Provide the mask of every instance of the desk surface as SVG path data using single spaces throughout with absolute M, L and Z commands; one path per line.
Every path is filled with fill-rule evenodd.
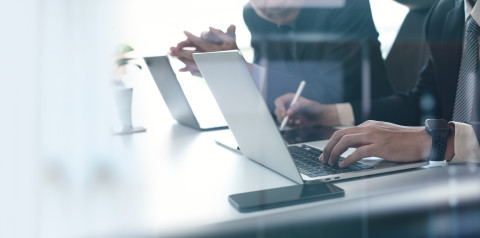
M 201 132 L 178 124 L 171 118 L 152 81 L 137 89 L 144 92 L 133 100 L 139 105 L 135 110 L 134 123 L 147 128 L 147 132 L 143 133 L 113 137 L 111 143 L 112 155 L 91 159 L 86 164 L 88 173 L 81 180 L 61 169 L 58 164 L 52 163 L 45 168 L 45 176 L 41 179 L 40 221 L 41 237 L 98 237 L 143 236 L 200 235 L 221 237 L 240 229 L 262 229 L 258 227 L 272 227 L 303 222 L 316 221 L 320 223 L 336 218 L 360 216 L 364 218 L 380 214 L 420 209 L 427 206 L 452 208 L 464 204 L 480 204 L 480 172 L 477 166 L 457 166 L 415 169 L 406 171 L 336 182 L 338 186 L 345 190 L 345 197 L 337 199 L 245 214 L 237 212 L 228 202 L 227 196 L 231 194 L 295 184 L 282 176 L 238 154 L 217 145 L 214 140 L 222 131 Z M 326 142 L 321 141 L 313 144 L 322 147 Z M 359 229 L 362 234 L 371 234 L 364 229 Z M 475 217 L 480 222 L 478 212 Z M 337 226 L 341 231 L 341 223 Z

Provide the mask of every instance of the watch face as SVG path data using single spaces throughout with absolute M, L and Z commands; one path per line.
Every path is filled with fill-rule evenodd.
M 442 119 L 427 119 L 425 123 L 426 126 L 429 130 L 434 131 L 438 131 L 449 130 L 448 122 Z

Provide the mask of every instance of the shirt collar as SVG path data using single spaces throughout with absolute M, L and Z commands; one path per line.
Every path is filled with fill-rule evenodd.
M 471 15 L 474 20 L 478 23 L 480 24 L 480 2 L 472 7 L 472 6 L 468 0 L 464 0 L 465 4 L 465 21 Z

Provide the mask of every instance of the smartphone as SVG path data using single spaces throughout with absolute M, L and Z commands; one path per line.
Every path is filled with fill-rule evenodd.
M 230 204 L 237 210 L 241 212 L 250 212 L 281 207 L 298 204 L 323 200 L 340 197 L 344 197 L 344 190 L 332 184 L 323 182 L 307 184 L 302 184 L 284 187 L 270 189 L 250 192 L 230 195 L 229 200 Z

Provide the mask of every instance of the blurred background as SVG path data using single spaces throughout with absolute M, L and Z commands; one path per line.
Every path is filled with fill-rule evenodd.
M 207 0 L 200 2 L 188 0 L 168 1 L 161 1 L 141 0 L 139 1 L 124 1 L 124 6 L 121 18 L 124 22 L 119 30 L 121 37 L 121 42 L 127 42 L 136 48 L 138 54 L 143 55 L 159 55 L 166 54 L 169 50 L 169 46 L 174 46 L 181 40 L 186 38 L 183 33 L 183 30 L 187 30 L 195 34 L 199 34 L 204 31 L 208 31 L 208 27 L 211 26 L 225 31 L 230 24 L 237 25 L 237 42 L 238 46 L 247 59 L 253 55 L 249 52 L 250 46 L 250 34 L 244 23 L 242 13 L 243 6 L 249 1 L 243 0 L 232 0 L 227 2 L 219 0 Z M 397 32 L 404 18 L 408 11 L 408 8 L 394 1 L 370 0 L 373 16 L 377 29 L 380 33 L 380 40 L 382 44 L 382 50 L 385 56 L 388 52 L 393 42 Z
M 127 149 L 118 150 L 115 146 L 117 138 L 112 137 L 112 109 L 111 80 L 114 69 L 115 47 L 120 44 L 127 44 L 133 47 L 132 57 L 163 55 L 169 53 L 169 47 L 184 39 L 183 29 L 198 35 L 210 26 L 224 30 L 231 24 L 237 25 L 237 44 L 249 62 L 253 56 L 250 46 L 250 36 L 242 17 L 242 10 L 247 0 L 174 0 L 19 0 L 12 1 L 0 8 L 0 28 L 3 32 L 0 42 L 2 46 L 0 100 L 0 237 L 55 237 L 82 236 L 84 228 L 100 231 L 114 230 L 119 223 L 109 224 L 108 219 L 103 223 L 89 223 L 90 215 L 88 208 L 103 210 L 90 206 L 88 194 L 94 189 L 105 189 L 91 186 L 106 177 L 112 176 L 123 184 L 133 183 L 139 174 L 129 173 L 127 167 L 139 166 L 134 162 L 124 163 L 134 153 Z M 374 21 L 379 32 L 383 57 L 387 55 L 402 21 L 409 9 L 392 1 L 382 0 L 371 0 Z M 150 80 L 143 95 L 134 95 L 134 100 L 147 102 L 144 108 L 134 108 L 133 122 L 154 131 L 156 123 L 161 124 L 162 120 L 172 121 L 170 115 L 158 115 L 148 107 L 149 100 L 161 100 L 156 90 Z M 56 201 L 49 191 L 52 187 L 61 188 L 63 199 Z M 146 71 L 139 71 L 142 77 L 149 77 Z M 180 77 L 189 78 L 189 74 L 185 73 Z M 51 210 L 62 211 L 52 214 Z M 60 225 L 55 221 L 64 221 Z

